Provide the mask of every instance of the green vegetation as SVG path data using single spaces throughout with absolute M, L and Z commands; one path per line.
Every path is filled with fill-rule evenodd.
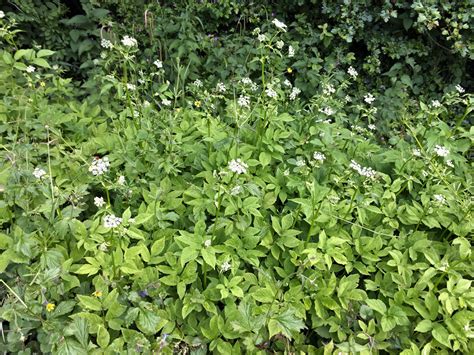
M 474 104 L 472 73 L 472 5 L 471 1 L 323 1 L 307 0 L 270 2 L 230 1 L 177 1 L 171 6 L 152 1 L 95 1 L 47 2 L 36 0 L 14 0 L 0 10 L 0 197 L 0 351 L 17 354 L 190 354 L 470 354 L 474 353 L 473 228 L 472 112 Z

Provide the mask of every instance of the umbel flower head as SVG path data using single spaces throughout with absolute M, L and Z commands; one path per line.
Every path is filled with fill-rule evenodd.
M 89 170 L 94 176 L 101 175 L 108 171 L 110 164 L 108 157 L 99 158 L 97 157 L 95 158 L 94 158 L 89 168 Z
M 235 159 L 231 161 L 230 161 L 228 166 L 231 171 L 237 174 L 241 174 L 246 173 L 248 167 L 249 166 L 240 160 L 242 159 Z

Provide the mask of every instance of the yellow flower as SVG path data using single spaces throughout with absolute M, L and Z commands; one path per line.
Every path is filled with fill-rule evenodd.
M 201 101 L 197 100 L 194 102 L 194 105 L 199 108 L 200 106 L 201 108 Z
M 287 72 L 291 74 L 293 71 L 291 67 L 288 67 L 287 70 Z
M 102 297 L 103 294 L 102 291 L 97 290 L 93 292 L 92 295 L 92 296 L 97 297 Z
M 45 87 L 46 85 L 46 83 L 42 81 L 41 80 L 40 85 L 41 87 Z
M 53 303 L 49 303 L 49 301 L 46 305 L 46 308 L 47 312 L 52 312 L 55 308 L 55 304 Z

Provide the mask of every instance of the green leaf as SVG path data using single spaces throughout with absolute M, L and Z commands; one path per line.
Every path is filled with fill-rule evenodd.
M 449 334 L 448 332 L 442 325 L 438 324 L 434 324 L 432 332 L 433 337 L 441 344 L 447 346 L 445 347 L 451 348 L 451 345 L 449 339 Z
M 77 295 L 77 296 L 82 307 L 97 311 L 101 311 L 102 309 L 101 302 L 96 298 L 89 296 L 81 295 Z
M 45 59 L 41 58 L 37 58 L 33 60 L 32 63 L 38 66 L 45 68 L 51 68 L 49 64 Z
M 110 340 L 110 336 L 106 328 L 101 326 L 100 326 L 97 333 L 97 344 L 102 348 L 106 348 L 108 345 Z
M 261 152 L 259 156 L 259 160 L 263 167 L 270 164 L 272 158 L 270 154 L 266 152 Z
M 89 264 L 84 264 L 76 270 L 75 273 L 80 274 L 87 274 L 90 276 L 94 275 L 95 274 L 100 270 L 99 267 L 94 266 Z
M 430 320 L 426 319 L 419 323 L 415 329 L 415 331 L 421 332 L 424 333 L 430 331 L 432 328 L 432 323 Z
M 147 335 L 152 335 L 156 334 L 163 325 L 159 326 L 162 322 L 161 318 L 153 312 L 145 309 L 140 309 L 140 311 L 137 322 L 136 322 L 138 329 Z
M 381 322 L 382 329 L 384 332 L 388 332 L 394 328 L 397 324 L 395 318 L 390 316 L 383 316 Z
M 203 248 L 201 251 L 202 256 L 205 262 L 214 269 L 216 264 L 216 258 L 214 252 L 208 248 Z
M 257 301 L 263 303 L 272 303 L 274 300 L 275 296 L 270 288 L 261 288 L 251 293 L 251 296 Z
M 277 334 L 283 334 L 286 338 L 293 339 L 293 332 L 295 335 L 299 333 L 301 329 L 305 329 L 306 327 L 303 321 L 295 316 L 294 310 L 290 308 L 286 310 L 282 313 L 276 316 L 271 318 L 268 323 L 269 336 L 270 338 Z
M 37 52 L 37 57 L 40 58 L 50 56 L 54 54 L 56 52 L 51 50 L 46 49 L 42 49 Z
M 375 311 L 383 315 L 386 313 L 387 309 L 387 308 L 384 302 L 380 300 L 376 299 L 368 299 L 365 301 L 369 307 Z
M 191 247 L 186 247 L 181 251 L 180 262 L 182 267 L 184 267 L 185 264 L 192 260 L 195 260 L 199 255 L 199 251 Z

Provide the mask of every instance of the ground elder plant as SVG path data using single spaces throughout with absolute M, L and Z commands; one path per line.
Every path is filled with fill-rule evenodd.
M 473 96 L 458 83 L 434 98 L 402 97 L 406 102 L 391 121 L 383 120 L 380 112 L 391 94 L 364 86 L 363 69 L 351 64 L 318 74 L 318 83 L 307 96 L 300 89 L 309 83 L 295 71 L 299 64 L 299 43 L 288 40 L 289 26 L 278 18 L 259 24 L 245 40 L 250 47 L 247 60 L 235 66 L 226 80 L 192 76 L 179 57 L 163 62 L 159 54 L 142 63 L 138 59 L 144 48 L 138 37 L 126 32 L 98 39 L 102 52 L 95 62 L 97 88 L 79 87 L 73 80 L 63 77 L 63 68 L 49 59 L 53 52 L 45 49 L 18 49 L 15 45 L 15 29 L 6 14 L 0 13 L 2 48 L 0 55 L 0 120 L 2 155 L 0 170 L 0 269 L 1 273 L 0 348 L 7 353 L 109 354 L 116 353 L 171 353 L 262 354 L 268 353 L 349 354 L 444 354 L 473 352 L 472 232 L 472 120 Z M 168 80 L 173 65 L 175 78 Z

